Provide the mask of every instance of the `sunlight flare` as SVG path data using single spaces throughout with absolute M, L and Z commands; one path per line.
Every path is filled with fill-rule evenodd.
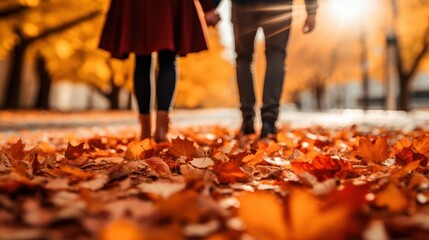
M 330 12 L 331 12 L 333 17 L 338 19 L 341 21 L 357 21 L 361 20 L 363 13 L 364 13 L 369 9 L 370 5 L 369 1 L 367 0 L 329 0 L 328 3 L 328 8 Z

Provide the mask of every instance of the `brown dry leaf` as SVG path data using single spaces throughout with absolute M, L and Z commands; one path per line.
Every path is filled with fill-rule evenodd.
M 170 178 L 172 175 L 170 169 L 170 167 L 166 164 L 164 160 L 158 157 L 153 157 L 151 158 L 142 160 L 142 162 L 146 163 L 153 171 L 155 171 L 157 175 L 161 178 Z
M 80 143 L 79 145 L 75 146 L 74 146 L 69 143 L 64 155 L 69 160 L 74 160 L 82 156 L 83 153 L 85 152 L 84 147 L 85 143 Z
M 246 232 L 250 233 L 255 239 L 267 240 L 276 239 L 287 239 L 291 237 L 288 226 L 283 214 L 283 208 L 281 202 L 274 194 L 261 192 L 254 193 L 244 192 L 237 197 L 240 203 L 240 207 L 238 210 L 238 215 L 243 221 L 246 227 Z
M 24 157 L 24 152 L 25 144 L 22 143 L 22 139 L 19 139 L 16 143 L 12 144 L 10 148 L 11 157 L 16 160 L 22 160 Z
M 116 240 L 120 239 L 133 240 L 143 240 L 147 239 L 144 234 L 136 223 L 132 221 L 125 219 L 119 219 L 109 224 L 103 229 L 101 230 L 100 239 L 103 240 Z
M 214 161 L 211 159 L 207 157 L 203 157 L 199 158 L 195 158 L 191 161 L 188 162 L 193 166 L 197 168 L 204 169 L 208 168 L 214 165 Z
M 182 139 L 178 137 L 176 139 L 172 139 L 171 146 L 169 149 L 169 153 L 173 156 L 177 158 L 183 156 L 187 158 L 191 158 L 195 153 L 196 151 L 196 147 L 194 146 L 194 142 L 191 141 L 186 138 Z
M 375 143 L 372 143 L 370 139 L 365 137 L 361 138 L 360 137 L 357 153 L 366 163 L 375 163 L 380 164 L 384 161 L 389 157 L 389 148 L 386 137 L 378 137 L 375 141 Z
M 394 183 L 389 183 L 386 188 L 381 191 L 377 193 L 376 193 L 374 202 L 376 206 L 382 207 L 386 207 L 389 211 L 394 212 L 400 212 L 404 211 L 408 208 L 409 204 L 409 203 L 407 199 Z

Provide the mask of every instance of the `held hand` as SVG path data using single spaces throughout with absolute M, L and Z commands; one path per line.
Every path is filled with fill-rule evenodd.
M 315 27 L 315 25 L 316 15 L 311 15 L 307 16 L 305 23 L 303 27 L 303 32 L 306 33 L 310 33 Z
M 209 26 L 213 26 L 217 24 L 220 20 L 220 18 L 219 14 L 216 13 L 215 10 L 213 10 L 206 12 L 205 15 L 206 24 Z

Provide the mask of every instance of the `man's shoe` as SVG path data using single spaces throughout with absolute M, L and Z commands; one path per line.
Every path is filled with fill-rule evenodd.
M 255 133 L 254 124 L 254 118 L 246 118 L 245 120 L 244 118 L 241 126 L 240 133 L 244 134 L 245 135 L 253 134 Z
M 263 138 L 270 137 L 270 135 L 275 135 L 277 133 L 277 129 L 275 125 L 275 122 L 268 121 L 264 121 L 262 125 L 261 133 L 260 134 L 260 138 Z

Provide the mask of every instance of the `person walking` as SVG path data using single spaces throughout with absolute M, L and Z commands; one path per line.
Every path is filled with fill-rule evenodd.
M 254 125 L 255 113 L 255 105 L 256 101 L 255 97 L 254 84 L 251 68 L 253 58 L 255 37 L 258 27 L 262 28 L 265 38 L 266 69 L 263 88 L 262 108 L 260 110 L 262 122 L 262 127 L 260 131 L 260 137 L 265 138 L 277 132 L 276 123 L 279 113 L 280 100 L 284 83 L 286 50 L 289 37 L 292 20 L 292 0 L 232 0 L 231 19 L 233 26 L 235 41 L 236 63 L 236 76 L 240 101 L 240 108 L 242 115 L 242 124 L 240 129 L 240 133 L 246 135 L 255 133 Z M 317 6 L 317 0 L 305 0 L 307 17 L 303 26 L 304 33 L 309 33 L 314 29 L 315 25 Z M 219 4 L 218 0 L 215 4 Z
M 169 130 L 169 114 L 176 85 L 176 55 L 183 56 L 189 53 L 202 51 L 208 49 L 204 33 L 205 24 L 214 25 L 220 19 L 214 11 L 215 7 L 212 0 L 198 0 L 205 14 L 205 20 L 198 15 L 196 0 L 112 0 L 102 32 L 99 47 L 111 53 L 112 57 L 123 59 L 127 58 L 131 52 L 136 54 L 134 81 L 134 88 L 139 110 L 139 119 L 141 130 L 139 139 L 152 138 L 151 129 L 151 81 L 152 53 L 156 52 L 159 66 L 156 81 L 156 97 L 157 103 L 155 132 L 153 138 L 158 142 L 168 141 L 167 134 Z

